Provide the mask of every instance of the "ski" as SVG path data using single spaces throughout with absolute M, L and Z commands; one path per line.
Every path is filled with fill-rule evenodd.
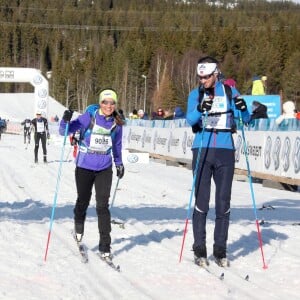
M 206 272 L 215 277 L 219 279 L 219 280 L 223 280 L 224 278 L 224 272 L 223 272 L 219 275 L 213 272 L 209 266 L 208 260 L 207 263 L 199 264 L 195 262 L 196 266 L 199 266 L 197 267 L 206 271 Z
M 81 262 L 84 263 L 88 263 L 88 258 L 87 249 L 85 245 L 80 241 L 79 242 L 76 238 L 75 232 L 73 230 L 72 232 L 72 236 L 74 239 L 78 248 L 79 252 L 81 256 Z
M 224 260 L 216 260 L 215 258 L 215 263 L 219 268 L 220 269 L 224 270 L 220 276 L 220 279 L 223 280 L 224 280 L 226 272 L 228 276 L 232 276 L 240 278 L 242 280 L 249 281 L 249 276 L 247 273 L 246 276 L 243 276 L 239 274 L 232 272 L 231 268 L 230 267 L 230 263 L 227 259 L 223 261 Z
M 215 267 L 211 265 L 208 261 L 200 263 L 194 262 L 199 268 L 204 270 L 215 277 L 222 281 L 225 279 L 226 271 L 229 272 L 230 272 L 229 267 L 230 265 L 228 260 L 226 264 L 226 265 L 219 264 L 218 261 L 214 260 Z M 248 274 L 244 277 L 237 274 L 233 274 L 232 272 L 233 275 L 238 277 L 243 280 L 248 281 L 249 281 L 249 276 Z M 218 272 L 221 271 L 221 273 Z
M 110 267 L 114 270 L 118 272 L 120 272 L 120 266 L 115 264 L 114 263 L 112 260 L 113 259 L 109 256 L 110 257 L 102 257 L 100 252 L 97 252 L 98 257 L 99 255 L 100 260 L 104 262 Z

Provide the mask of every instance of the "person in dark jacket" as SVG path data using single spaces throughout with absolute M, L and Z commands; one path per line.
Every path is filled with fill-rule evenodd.
M 140 119 L 145 120 L 149 120 L 148 114 L 145 112 L 143 111 L 145 110 L 139 109 L 137 113 L 139 118 Z
M 187 116 L 185 116 L 185 112 L 183 111 L 181 107 L 177 106 L 179 107 L 175 107 L 174 111 L 174 115 L 173 119 L 183 119 Z
M 26 144 L 26 140 L 28 140 L 28 144 L 30 144 L 30 140 L 31 126 L 31 119 L 27 118 L 20 124 L 23 125 L 24 135 L 24 144 Z
M 47 156 L 46 139 L 50 139 L 50 135 L 48 127 L 48 121 L 45 117 L 41 117 L 43 116 L 39 110 L 36 114 L 36 118 L 34 118 L 31 122 L 31 128 L 33 128 L 34 132 L 35 147 L 34 150 L 34 162 L 38 164 L 38 156 L 39 144 L 41 140 L 43 152 L 43 159 L 44 163 L 47 163 Z
M 232 93 L 230 100 L 222 82 L 217 79 L 220 71 L 217 60 L 211 57 L 204 57 L 198 60 L 197 71 L 199 86 L 191 91 L 188 97 L 187 115 L 186 116 L 187 122 L 192 126 L 198 125 L 199 129 L 194 138 L 192 148 L 192 157 L 193 176 L 195 176 L 195 204 L 193 214 L 193 226 L 194 242 L 193 246 L 194 256 L 194 262 L 198 265 L 203 266 L 208 264 L 206 242 L 206 220 L 209 208 L 209 204 L 211 191 L 211 181 L 213 178 L 215 185 L 215 223 L 214 234 L 213 255 L 217 264 L 223 267 L 228 265 L 227 254 L 227 242 L 229 225 L 230 213 L 231 192 L 235 163 L 235 148 L 232 136 L 235 128 L 234 119 L 241 116 L 243 123 L 249 123 L 250 117 L 245 100 L 239 97 L 239 92 L 233 87 L 231 87 Z
M 267 106 L 257 101 L 253 101 L 252 104 L 253 110 L 252 108 L 251 120 L 258 119 L 268 119 L 267 110 Z
M 159 107 L 156 112 L 155 115 L 154 113 L 152 119 L 155 120 L 164 120 L 165 116 L 165 111 L 160 107 Z
M 87 210 L 90 202 L 93 185 L 95 189 L 96 201 L 96 211 L 98 218 L 98 228 L 100 237 L 98 249 L 103 259 L 107 260 L 111 260 L 111 217 L 109 207 L 109 199 L 111 190 L 113 173 L 112 168 L 113 157 L 116 168 L 116 175 L 120 180 L 124 175 L 124 166 L 122 160 L 122 126 L 124 122 L 116 111 L 117 97 L 117 93 L 112 89 L 108 88 L 101 91 L 99 97 L 99 106 L 92 112 L 88 110 L 77 118 L 71 121 L 73 111 L 66 110 L 60 123 L 59 133 L 64 136 L 67 123 L 69 123 L 69 133 L 73 133 L 80 129 L 82 138 L 79 142 L 79 149 L 75 161 L 76 165 L 75 174 L 77 193 L 77 198 L 74 210 L 74 218 L 75 232 L 74 236 L 79 243 L 82 240 Z
M 1 136 L 4 131 L 6 130 L 7 124 L 5 119 L 2 119 L 0 116 L 0 139 L 1 141 Z

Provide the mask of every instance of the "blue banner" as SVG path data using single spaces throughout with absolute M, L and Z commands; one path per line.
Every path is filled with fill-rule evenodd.
M 252 103 L 253 101 L 257 101 L 267 106 L 268 110 L 267 111 L 268 117 L 271 119 L 277 118 L 281 113 L 281 108 L 280 95 L 241 95 L 241 97 L 243 97 L 247 104 L 249 112 L 251 113 L 252 111 Z

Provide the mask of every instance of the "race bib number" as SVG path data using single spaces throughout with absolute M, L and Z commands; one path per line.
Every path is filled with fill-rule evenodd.
M 90 139 L 90 144 L 89 149 L 92 150 L 102 152 L 106 152 L 110 150 L 112 146 L 112 140 L 110 135 L 106 135 L 100 134 L 92 133 Z
M 44 132 L 44 122 L 37 122 L 37 132 L 40 133 Z
M 213 101 L 212 109 L 211 109 L 210 113 L 213 113 L 213 115 L 208 115 L 207 122 L 207 128 L 213 128 L 222 129 L 226 128 L 227 120 L 227 114 L 221 112 L 226 112 L 227 110 L 227 104 L 226 97 L 220 96 L 216 96 Z

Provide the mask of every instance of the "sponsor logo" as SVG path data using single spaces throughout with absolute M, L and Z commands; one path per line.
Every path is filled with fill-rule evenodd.
M 290 156 L 291 143 L 289 138 L 287 136 L 284 141 L 282 152 L 282 157 L 283 167 L 284 171 L 287 171 L 289 168 L 290 164 L 290 160 L 289 156 Z
M 246 150 L 243 148 L 242 147 L 241 153 L 245 155 L 245 151 L 246 151 L 246 155 L 249 156 L 254 156 L 256 160 L 257 157 L 261 157 L 262 153 L 262 148 L 261 146 L 251 145 L 247 142 Z
M 3 79 L 14 79 L 14 71 L 10 70 L 12 71 L 7 70 L 5 71 L 0 71 L 0 80 Z
M 298 137 L 297 137 L 294 144 L 294 148 L 293 150 L 292 157 L 295 173 L 298 173 L 300 170 L 300 138 Z
M 38 91 L 38 95 L 40 98 L 44 98 L 47 97 L 48 93 L 46 89 L 39 89 Z
M 272 140 L 270 136 L 268 136 L 266 140 L 264 155 L 264 164 L 267 170 L 268 168 L 269 170 L 269 168 L 271 164 L 271 152 L 272 144 Z
M 47 104 L 46 100 L 40 99 L 37 104 L 38 108 L 41 109 L 45 109 L 47 105 Z
M 140 160 L 139 159 L 138 155 L 134 154 L 129 154 L 127 157 L 127 161 L 130 163 L 136 163 Z
M 279 157 L 281 146 L 281 141 L 279 137 L 277 137 L 275 141 L 274 147 L 272 152 L 272 156 L 274 164 L 274 167 L 276 171 L 279 167 L 280 163 Z
M 38 85 L 42 83 L 43 79 L 40 75 L 36 75 L 33 79 L 33 83 Z

